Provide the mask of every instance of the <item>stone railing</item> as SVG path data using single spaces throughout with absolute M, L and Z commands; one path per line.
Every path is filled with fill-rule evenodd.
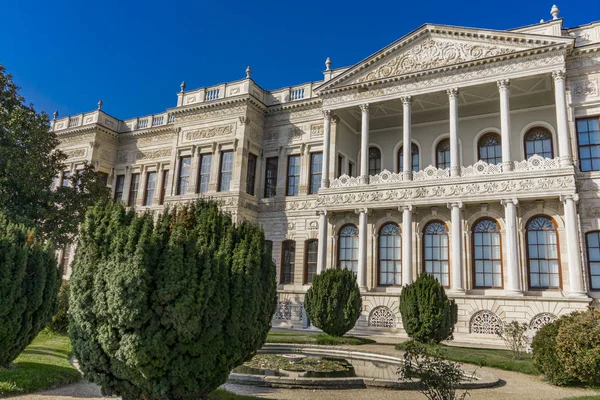
M 450 173 L 448 168 L 443 169 L 437 168 L 431 165 L 420 171 L 413 171 L 413 180 L 417 181 L 422 180 L 426 180 L 445 179 L 450 177 Z
M 345 174 L 344 174 L 337 178 L 332 180 L 329 186 L 331 188 L 348 187 L 361 185 L 360 178 L 358 177 L 351 177 Z
M 380 173 L 369 177 L 369 184 L 383 184 L 403 181 L 403 177 L 402 173 L 394 173 L 387 170 L 384 170 Z
M 173 123 L 173 119 L 171 117 L 168 113 L 161 113 L 163 114 L 152 115 L 143 117 L 135 118 L 123 121 L 124 126 L 122 131 L 132 131 L 151 128 L 151 127 L 155 127 Z
M 107 114 L 100 110 L 96 110 L 91 112 L 78 114 L 78 115 L 64 117 L 51 121 L 52 131 L 59 132 L 66 130 L 94 124 L 99 124 L 115 131 L 121 132 L 121 123 L 123 122 Z
M 520 171 L 525 171 L 544 170 L 560 168 L 560 161 L 558 157 L 552 159 L 548 158 L 544 158 L 538 155 L 534 155 L 527 160 L 519 161 L 514 162 L 514 166 L 513 169 L 515 172 Z
M 461 167 L 461 176 L 469 176 L 486 175 L 490 175 L 502 173 L 502 166 L 498 164 L 489 164 L 486 162 L 481 160 L 476 163 L 470 166 L 465 167 Z
M 313 94 L 313 88 L 321 84 L 319 81 L 315 83 L 311 82 L 305 84 L 282 89 L 272 91 L 268 92 L 267 101 L 267 105 L 273 105 L 296 101 L 312 98 L 317 96 Z

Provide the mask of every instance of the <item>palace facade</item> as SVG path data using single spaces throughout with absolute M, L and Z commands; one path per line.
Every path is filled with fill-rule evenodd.
M 333 68 L 329 58 L 321 81 L 266 91 L 253 80 L 248 67 L 245 79 L 190 91 L 182 83 L 176 106 L 162 113 L 121 121 L 103 111 L 101 101 L 97 110 L 51 121 L 68 158 L 66 176 L 88 161 L 102 173 L 116 198 L 139 210 L 159 211 L 166 205 L 201 197 L 214 198 L 238 221 L 249 220 L 262 224 L 277 267 L 279 303 L 273 324 L 302 326 L 302 301 L 314 275 L 327 268 L 353 269 L 363 294 L 363 312 L 357 327 L 380 332 L 403 333 L 397 300 L 402 287 L 424 271 L 434 274 L 460 306 L 455 337 L 482 342 L 496 340 L 495 327 L 511 319 L 526 322 L 534 330 L 559 316 L 600 300 L 600 22 L 567 29 L 554 6 L 551 21 L 504 31 L 426 24 L 351 67 Z M 66 267 L 74 249 L 68 247 L 61 256 Z M 60 176 L 56 185 L 69 183 Z

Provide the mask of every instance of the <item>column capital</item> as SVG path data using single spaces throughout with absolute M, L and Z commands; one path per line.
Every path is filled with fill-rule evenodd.
M 335 124 L 339 123 L 340 119 L 336 114 L 332 114 L 331 118 L 331 122 L 333 125 L 337 125 Z
M 499 89 L 509 89 L 510 85 L 510 80 L 508 79 L 502 79 L 497 81 L 497 85 Z
M 239 120 L 242 125 L 244 125 L 250 122 L 250 118 L 246 116 L 239 116 Z
M 562 203 L 566 203 L 566 201 L 571 200 L 575 202 L 578 202 L 579 200 L 579 195 L 577 194 L 572 194 L 568 195 L 560 195 L 559 198 Z
M 459 202 L 461 201 L 457 202 L 448 202 L 447 204 L 447 208 L 450 209 L 457 207 L 457 208 L 462 209 L 464 206 L 463 202 Z
M 518 205 L 519 201 L 518 199 L 514 198 L 510 199 L 501 199 L 500 201 L 501 205 L 505 207 L 509 204 L 514 204 L 515 206 Z
M 332 116 L 332 111 L 328 109 L 323 109 L 322 111 L 323 115 L 326 120 L 330 120 Z
M 554 81 L 562 80 L 563 81 L 565 80 L 567 75 L 565 70 L 554 70 L 556 71 L 552 71 L 552 77 Z
M 401 101 L 402 101 L 403 105 L 408 106 L 410 106 L 412 103 L 412 97 L 411 95 L 408 95 L 400 97 Z
M 412 212 L 413 208 L 413 206 L 411 205 L 400 205 L 402 206 L 398 206 L 398 211 L 404 211 L 406 210 Z
M 316 213 L 317 216 L 327 216 L 328 212 L 327 210 L 317 210 Z
M 355 210 L 355 214 L 359 214 L 364 213 L 369 214 L 371 211 L 371 209 L 364 207 L 360 208 L 356 208 Z
M 457 98 L 459 93 L 459 88 L 457 87 L 453 88 L 451 88 L 446 91 L 448 96 L 451 98 Z
M 359 105 L 360 108 L 363 113 L 368 113 L 369 111 L 370 106 L 369 103 L 364 103 Z

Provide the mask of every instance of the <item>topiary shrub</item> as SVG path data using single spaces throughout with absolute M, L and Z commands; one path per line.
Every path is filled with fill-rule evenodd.
M 531 345 L 533 351 L 532 358 L 534 366 L 539 372 L 543 374 L 548 381 L 556 385 L 571 385 L 577 383 L 577 379 L 573 378 L 566 372 L 565 367 L 559 358 L 557 352 L 556 340 L 559 329 L 568 316 L 562 317 L 550 323 L 548 323 L 538 330 L 533 339 Z
M 70 285 L 70 318 L 69 331 L 76 356 L 86 377 L 101 386 L 104 393 L 119 395 L 124 399 L 180 399 L 203 398 L 227 380 L 231 370 L 246 361 L 264 344 L 276 303 L 275 267 L 264 247 L 264 235 L 260 227 L 249 223 L 233 224 L 230 216 L 219 211 L 216 202 L 198 202 L 159 215 L 155 223 L 151 214 L 136 215 L 119 204 L 96 206 L 89 210 L 81 230 Z
M 332 336 L 340 337 L 353 328 L 361 313 L 362 301 L 359 288 L 354 273 L 346 269 L 328 269 L 313 278 L 312 286 L 305 295 L 304 305 L 308 316 L 312 324 Z
M 35 237 L 35 233 L 21 225 L 14 224 L 8 221 L 5 216 L 0 215 L 0 368 L 8 366 L 37 335 L 46 325 L 54 313 L 56 307 L 57 295 L 60 283 L 60 274 L 53 248 L 49 244 L 38 242 Z
M 63 280 L 58 293 L 57 304 L 57 310 L 48 325 L 48 329 L 53 332 L 62 334 L 67 333 L 68 327 L 69 296 L 69 281 Z
M 423 273 L 412 283 L 404 287 L 401 293 L 399 308 L 402 317 L 403 327 L 411 339 L 425 343 L 433 342 L 437 343 L 441 341 L 451 339 L 457 318 L 457 307 L 454 301 L 448 299 L 442 286 L 431 274 Z

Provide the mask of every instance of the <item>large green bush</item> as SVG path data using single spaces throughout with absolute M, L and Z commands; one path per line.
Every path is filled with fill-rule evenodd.
M 577 383 L 577 380 L 569 375 L 566 371 L 563 363 L 559 358 L 557 353 L 556 340 L 559 329 L 562 324 L 565 320 L 563 317 L 551 323 L 546 324 L 537 332 L 532 341 L 531 346 L 533 350 L 532 358 L 534 366 L 539 372 L 543 374 L 548 381 L 556 385 L 569 385 Z
M 56 308 L 57 295 L 60 283 L 60 274 L 53 248 L 48 244 L 38 242 L 33 231 L 27 229 L 23 226 L 10 223 L 4 216 L 0 214 L 0 367 L 7 367 L 36 336 L 43 327 L 48 323 Z
M 230 216 L 219 211 L 215 202 L 199 202 L 161 214 L 155 223 L 151 214 L 137 215 L 118 204 L 93 207 L 89 210 L 80 234 L 70 285 L 70 321 L 69 330 L 75 353 L 86 377 L 101 386 L 104 393 L 121 395 L 123 399 L 182 399 L 203 398 L 226 381 L 231 369 L 249 359 L 264 343 L 275 307 L 276 296 L 275 269 L 270 256 L 264 249 L 264 234 L 257 225 L 246 223 L 234 225 Z
M 401 292 L 399 309 L 402 317 L 403 326 L 410 338 L 423 343 L 435 342 L 435 343 L 452 338 L 454 328 L 457 318 L 457 307 L 454 301 L 448 299 L 442 286 L 431 274 L 423 273 L 412 283 L 404 287 Z
M 48 325 L 48 329 L 56 333 L 67 333 L 68 327 L 69 294 L 69 280 L 63 280 L 58 293 L 57 305 L 57 309 L 51 320 Z
M 306 292 L 304 305 L 308 316 L 312 324 L 332 336 L 342 336 L 353 328 L 361 313 L 362 301 L 359 288 L 354 273 L 346 269 L 328 269 L 313 278 L 312 287 Z

